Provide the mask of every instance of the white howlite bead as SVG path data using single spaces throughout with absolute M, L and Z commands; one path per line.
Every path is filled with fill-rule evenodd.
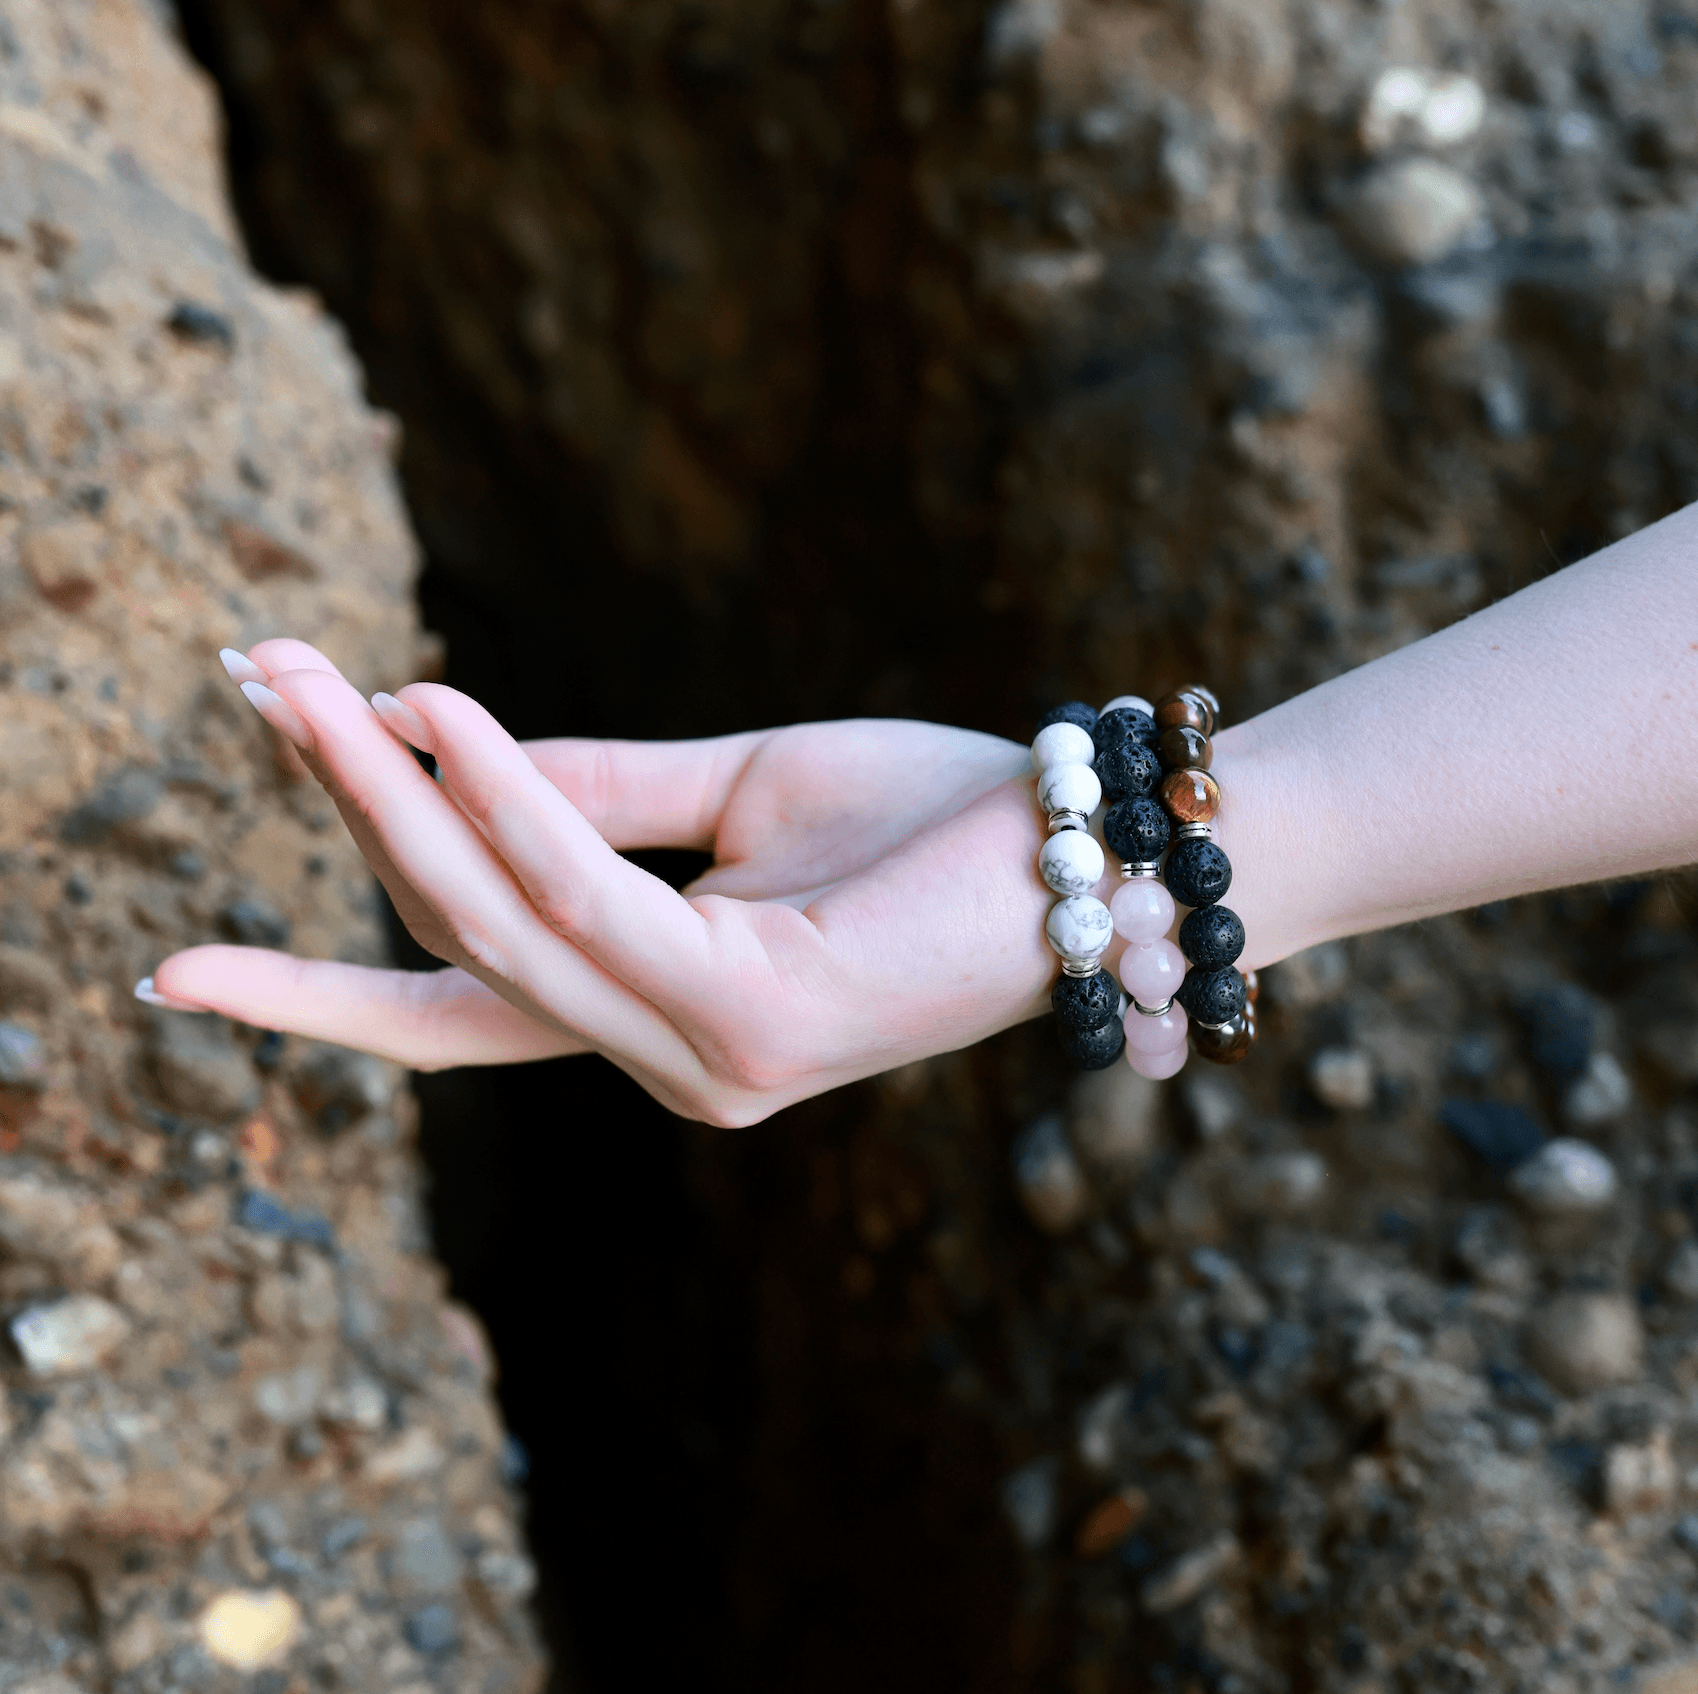
M 1101 784 L 1089 763 L 1065 763 L 1051 766 L 1040 775 L 1038 783 L 1038 799 L 1045 811 L 1071 810 L 1089 816 L 1096 809 L 1102 798 Z
M 1033 768 L 1040 773 L 1058 764 L 1069 763 L 1091 764 L 1096 756 L 1091 735 L 1079 726 L 1069 722 L 1059 722 L 1042 729 L 1031 744 L 1031 757 Z
M 1113 698 L 1101 708 L 1099 716 L 1104 715 L 1113 710 L 1125 707 L 1142 712 L 1153 716 L 1153 707 L 1146 699 L 1135 695 L 1125 694 Z
M 1089 893 L 1103 876 L 1105 864 L 1103 850 L 1090 834 L 1079 830 L 1067 830 L 1048 837 L 1039 852 L 1038 867 L 1045 884 L 1058 895 L 1069 896 Z
M 1045 921 L 1046 936 L 1053 949 L 1065 960 L 1083 960 L 1096 957 L 1106 948 L 1113 936 L 1113 924 L 1106 905 L 1092 896 L 1080 895 L 1059 900 L 1051 909 Z

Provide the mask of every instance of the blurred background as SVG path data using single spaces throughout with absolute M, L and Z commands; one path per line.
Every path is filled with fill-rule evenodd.
M 423 557 L 416 598 L 443 676 L 523 735 L 694 736 L 813 717 L 912 714 L 1024 739 L 1049 704 L 1208 680 L 1233 721 L 1440 627 L 1698 497 L 1698 10 L 1684 0 L 624 0 L 157 0 L 218 91 L 239 238 L 261 277 L 320 298 L 359 362 Z M 1243 1069 L 1148 1086 L 1127 1071 L 1073 1080 L 1041 1025 L 805 1104 L 749 1131 L 709 1133 L 671 1118 L 599 1060 L 416 1078 L 431 1235 L 450 1287 L 487 1328 L 556 1688 L 1258 1694 L 1697 1688 L 1698 1590 L 1698 982 L 1691 885 L 1677 878 L 1533 899 L 1316 951 L 1269 974 L 1264 1042 Z M 412 1611 L 386 1683 L 305 1656 L 264 1687 L 521 1687 L 522 1635 L 489 1635 L 487 1680 Z M 362 614 L 334 655 L 353 669 L 401 676 L 382 617 Z M 114 1690 L 191 1686 L 145 1654 L 102 1672 Z M 314 1594 L 250 1529 L 267 1580 Z M 292 1447 L 286 1505 L 320 1474 Z M 695 874 L 689 855 L 650 856 L 676 882 Z M 212 909 L 170 921 L 204 939 Z

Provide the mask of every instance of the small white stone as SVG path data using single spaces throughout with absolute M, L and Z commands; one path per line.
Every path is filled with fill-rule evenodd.
M 1421 142 L 1434 147 L 1453 146 L 1476 134 L 1484 120 L 1487 100 L 1478 81 L 1461 74 L 1439 76 L 1419 67 L 1394 67 L 1383 72 L 1375 83 L 1364 109 L 1361 127 L 1363 142 L 1373 152 L 1391 145 L 1408 127 Z
M 131 1326 L 121 1311 L 106 1301 L 93 1295 L 74 1295 L 50 1304 L 29 1308 L 10 1322 L 11 1335 L 27 1368 L 36 1376 L 50 1376 L 92 1369 L 129 1334 Z
M 1484 121 L 1486 101 L 1482 88 L 1473 78 L 1458 74 L 1439 79 L 1420 108 L 1417 119 L 1421 133 L 1428 142 L 1436 146 L 1454 145 L 1469 138 L 1478 131 Z
M 1311 1061 L 1308 1074 L 1311 1088 L 1321 1101 L 1336 1110 L 1363 1110 L 1372 1105 L 1375 1097 L 1375 1069 L 1370 1055 L 1358 1048 L 1334 1047 L 1318 1051 Z
M 1065 898 L 1052 907 L 1045 921 L 1045 932 L 1051 946 L 1065 960 L 1082 960 L 1097 957 L 1107 947 L 1113 935 L 1112 921 L 1106 904 L 1091 896 L 1082 895 Z
M 1038 861 L 1039 871 L 1046 885 L 1058 895 L 1067 896 L 1086 894 L 1096 886 L 1105 871 L 1104 852 L 1091 834 L 1081 830 L 1065 830 L 1048 837 L 1041 848 Z
M 1036 1223 L 1050 1233 L 1061 1233 L 1073 1227 L 1083 1216 L 1090 1202 L 1089 1189 L 1064 1130 L 1059 1113 L 1048 1113 L 1036 1120 L 1016 1141 L 1012 1150 L 1015 1180 L 1023 1203 Z
M 1631 1104 L 1633 1097 L 1632 1083 L 1620 1062 L 1608 1051 L 1598 1050 L 1591 1055 L 1586 1072 L 1569 1087 L 1562 1102 L 1565 1120 L 1577 1127 L 1588 1128 L 1607 1123 L 1619 1118 Z
M 1153 716 L 1153 707 L 1149 701 L 1136 695 L 1124 694 L 1115 697 L 1102 706 L 1099 715 L 1104 715 L 1113 710 L 1124 708 L 1140 711 Z
M 1059 810 L 1075 811 L 1088 816 L 1095 811 L 1102 798 L 1101 784 L 1089 763 L 1065 763 L 1051 766 L 1041 774 L 1038 784 L 1038 798 L 1045 811 L 1052 813 Z
M 1034 770 L 1041 773 L 1058 764 L 1070 763 L 1090 765 L 1095 757 L 1094 743 L 1089 733 L 1078 725 L 1070 722 L 1060 722 L 1048 726 L 1039 732 L 1031 746 L 1031 759 Z
M 1429 158 L 1405 159 L 1376 171 L 1363 185 L 1355 204 L 1355 222 L 1359 235 L 1382 258 L 1400 265 L 1427 265 L 1445 257 L 1482 224 L 1485 204 L 1473 183 L 1454 170 Z
M 1618 1186 L 1617 1174 L 1611 1161 L 1590 1143 L 1564 1137 L 1547 1143 L 1539 1152 L 1516 1168 L 1509 1179 L 1509 1188 L 1531 1211 L 1550 1216 L 1573 1216 L 1595 1213 L 1608 1207 L 1616 1197 Z

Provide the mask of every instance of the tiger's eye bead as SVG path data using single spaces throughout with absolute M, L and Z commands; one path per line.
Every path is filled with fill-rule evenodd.
M 1189 971 L 1176 996 L 1196 1024 L 1218 1026 L 1226 1023 L 1242 1011 L 1246 1002 L 1244 980 L 1238 971 L 1229 966 L 1217 969 Z
M 1155 790 L 1163 774 L 1161 762 L 1152 748 L 1143 743 L 1127 740 L 1109 746 L 1098 754 L 1094 767 L 1106 793 L 1117 798 L 1128 795 L 1147 796 Z
M 1223 899 L 1231 884 L 1231 867 L 1226 855 L 1212 841 L 1205 839 L 1183 839 L 1174 846 L 1167 860 L 1164 876 L 1169 891 L 1179 903 L 1194 908 L 1207 907 Z
M 1123 862 L 1150 863 L 1159 860 L 1171 840 L 1172 824 L 1166 813 L 1156 801 L 1147 797 L 1135 796 L 1119 800 L 1106 814 L 1103 825 L 1103 835 L 1109 847 Z
M 1192 1043 L 1201 1058 L 1220 1065 L 1236 1064 L 1247 1056 L 1256 1039 L 1256 1021 L 1254 1011 L 1247 1007 L 1221 1029 L 1204 1029 L 1193 1023 L 1191 1027 Z
M 1101 1028 L 1103 1024 L 1118 1017 L 1121 994 L 1117 983 L 1105 968 L 1087 977 L 1060 976 L 1052 992 L 1052 1009 L 1063 1025 L 1082 1031 Z
M 1075 724 L 1090 733 L 1097 719 L 1096 710 L 1085 702 L 1074 701 L 1053 708 L 1040 719 L 1037 727 L 1039 732 L 1057 723 L 1066 722 Z
M 1200 908 L 1188 914 L 1179 929 L 1178 940 L 1182 951 L 1193 967 L 1204 970 L 1216 969 L 1234 964 L 1246 945 L 1243 923 L 1233 911 L 1217 904 Z
M 1091 1071 L 1105 1069 L 1119 1057 L 1125 1046 L 1123 1023 L 1112 1017 L 1108 1022 L 1093 1029 L 1079 1030 L 1059 1021 L 1056 1026 L 1061 1045 L 1068 1058 L 1081 1069 Z
M 1202 701 L 1212 715 L 1212 723 L 1207 733 L 1212 735 L 1214 727 L 1219 725 L 1221 714 L 1221 707 L 1218 698 L 1211 689 L 1202 684 L 1191 683 L 1185 685 L 1179 692 L 1190 694 Z
M 1155 703 L 1154 720 L 1160 731 L 1175 727 L 1192 727 L 1206 737 L 1213 730 L 1214 712 L 1201 697 L 1187 690 L 1171 692 Z
M 1162 783 L 1158 792 L 1161 803 L 1172 817 L 1180 823 L 1207 823 L 1217 815 L 1221 798 L 1219 788 L 1215 781 L 1204 769 L 1173 769 Z
M 1151 715 L 1146 711 L 1130 707 L 1116 707 L 1105 712 L 1098 720 L 1092 731 L 1092 737 L 1098 755 L 1124 742 L 1131 741 L 1153 746 L 1160 733 Z
M 1212 744 L 1204 734 L 1190 726 L 1180 725 L 1166 729 L 1162 732 L 1157 748 L 1159 760 L 1165 769 L 1198 769 L 1206 771 L 1212 761 Z

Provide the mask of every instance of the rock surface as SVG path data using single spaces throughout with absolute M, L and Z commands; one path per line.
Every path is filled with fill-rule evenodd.
M 322 1060 L 264 1033 L 140 1006 L 130 988 L 175 946 L 225 937 L 242 901 L 279 913 L 305 951 L 375 962 L 386 950 L 369 878 L 317 793 L 296 782 L 220 671 L 215 651 L 285 630 L 322 642 L 366 690 L 415 678 L 423 652 L 410 599 L 416 561 L 392 474 L 393 426 L 366 406 L 342 337 L 310 294 L 264 286 L 245 264 L 223 196 L 217 107 L 208 84 L 142 0 L 11 5 L 0 33 L 0 898 L 0 1304 L 14 1351 L 0 1366 L 0 1684 L 9 1690 L 387 1688 L 445 1673 L 463 1688 L 535 1689 L 541 1663 L 519 1583 L 486 1584 L 460 1563 L 436 1602 L 452 1614 L 454 1647 L 412 1645 L 413 1598 L 391 1555 L 425 1516 L 456 1559 L 523 1558 L 485 1354 L 465 1312 L 449 1306 L 418 1232 L 413 1106 L 393 1066 L 322 1081 L 305 1107 L 284 1078 L 328 1075 Z M 359 1541 L 333 1536 L 356 1513 Z M 413 1462 L 384 1461 L 412 1441 Z

